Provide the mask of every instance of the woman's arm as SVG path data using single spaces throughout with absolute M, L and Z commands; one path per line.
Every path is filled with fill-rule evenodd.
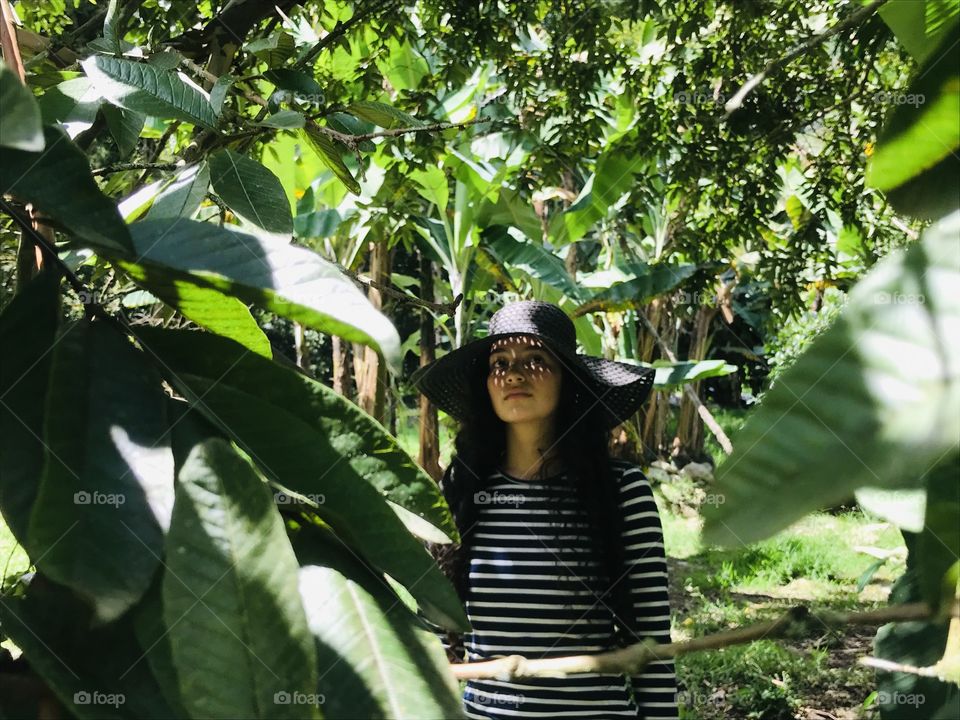
M 632 466 L 623 470 L 619 480 L 619 506 L 623 519 L 622 539 L 625 552 L 625 575 L 621 582 L 627 582 L 634 615 L 636 638 L 630 638 L 635 643 L 649 637 L 661 644 L 670 643 L 670 612 L 667 568 L 661 521 L 650 484 L 638 466 Z M 632 676 L 635 697 L 643 718 L 647 720 L 674 719 L 679 716 L 676 703 L 677 687 L 673 658 L 647 664 L 641 673 Z

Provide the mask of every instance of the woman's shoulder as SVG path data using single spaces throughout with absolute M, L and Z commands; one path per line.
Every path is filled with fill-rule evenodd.
M 611 459 L 609 464 L 610 470 L 621 493 L 646 495 L 652 492 L 649 482 L 640 465 L 632 461 L 620 459 Z
M 610 458 L 609 465 L 612 473 L 621 478 L 627 477 L 632 478 L 640 478 L 647 479 L 641 466 L 635 462 L 627 460 L 615 458 Z

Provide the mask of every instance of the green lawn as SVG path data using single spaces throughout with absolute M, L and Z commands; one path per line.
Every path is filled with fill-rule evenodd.
M 796 604 L 844 610 L 870 609 L 884 605 L 893 581 L 904 569 L 905 549 L 897 529 L 856 511 L 835 515 L 816 512 L 774 537 L 750 547 L 735 549 L 704 548 L 700 542 L 700 519 L 674 515 L 660 495 L 667 553 L 670 562 L 675 642 L 772 619 Z M 684 717 L 711 720 L 732 717 L 748 719 L 783 720 L 832 716 L 849 720 L 875 717 L 875 712 L 864 706 L 873 690 L 873 672 L 856 664 L 857 658 L 871 653 L 873 628 L 852 628 L 842 633 L 825 630 L 818 636 L 795 641 L 762 640 L 750 644 L 681 656 L 677 663 Z M 870 574 L 878 555 L 889 553 L 889 558 Z M 826 711 L 831 715 L 817 715 L 816 710 Z

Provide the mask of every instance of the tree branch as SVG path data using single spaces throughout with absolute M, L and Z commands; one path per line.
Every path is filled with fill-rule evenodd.
M 401 2 L 392 2 L 378 8 L 371 9 L 364 13 L 358 13 L 343 23 L 338 21 L 337 25 L 314 45 L 302 58 L 295 63 L 293 67 L 299 69 L 311 64 L 322 51 L 345 35 L 350 30 L 359 23 L 372 18 L 378 13 L 384 14 L 399 6 Z
M 458 680 L 495 678 L 501 680 L 528 677 L 563 677 L 574 674 L 591 673 L 617 674 L 622 673 L 636 675 L 650 662 L 668 659 L 693 652 L 722 648 L 767 638 L 802 637 L 824 628 L 837 629 L 847 625 L 862 625 L 875 626 L 894 621 L 910 621 L 932 619 L 936 617 L 927 603 L 911 603 L 877 610 L 855 613 L 824 611 L 814 613 L 802 606 L 794 607 L 775 620 L 710 635 L 680 643 L 658 644 L 649 640 L 624 648 L 599 654 L 547 659 L 530 659 L 515 655 L 489 661 L 451 664 L 452 673 Z M 954 617 L 960 615 L 960 609 L 955 603 L 951 610 Z
M 725 118 L 741 107 L 747 95 L 756 87 L 770 74 L 799 56 L 833 36 L 852 26 L 857 24 L 873 13 L 889 0 L 874 0 L 873 2 L 850 15 L 847 19 L 836 24 L 828 30 L 809 38 L 784 56 L 769 61 L 761 71 L 749 78 L 725 105 Z
M 22 214 L 0 196 L 0 209 L 11 218 L 21 229 L 22 233 L 30 239 L 48 261 L 43 264 L 52 263 L 57 265 L 73 289 L 79 296 L 84 306 L 85 314 L 89 317 L 111 317 L 103 307 L 97 302 L 90 302 L 87 298 L 96 298 L 70 268 L 60 258 L 53 243 L 36 228 L 30 218 Z
M 332 263 L 343 273 L 356 282 L 365 286 L 375 288 L 399 301 L 430 310 L 437 313 L 452 315 L 456 308 L 463 299 L 463 295 L 459 293 L 452 303 L 436 303 L 403 293 L 390 286 L 380 283 L 351 271 L 339 263 Z
M 94 169 L 90 172 L 93 176 L 97 176 L 132 170 L 175 170 L 181 168 L 182 164 L 174 163 L 134 162 L 128 163 L 121 163 Z

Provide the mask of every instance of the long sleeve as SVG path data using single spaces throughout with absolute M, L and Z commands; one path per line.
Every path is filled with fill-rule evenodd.
M 623 515 L 622 539 L 625 551 L 626 579 L 634 612 L 636 631 L 639 638 L 651 638 L 659 643 L 669 643 L 671 623 L 667 567 L 661 521 L 650 484 L 638 467 L 632 466 L 623 470 L 619 483 L 619 507 Z M 673 658 L 649 663 L 640 673 L 631 677 L 636 701 L 645 720 L 678 719 L 676 678 Z

